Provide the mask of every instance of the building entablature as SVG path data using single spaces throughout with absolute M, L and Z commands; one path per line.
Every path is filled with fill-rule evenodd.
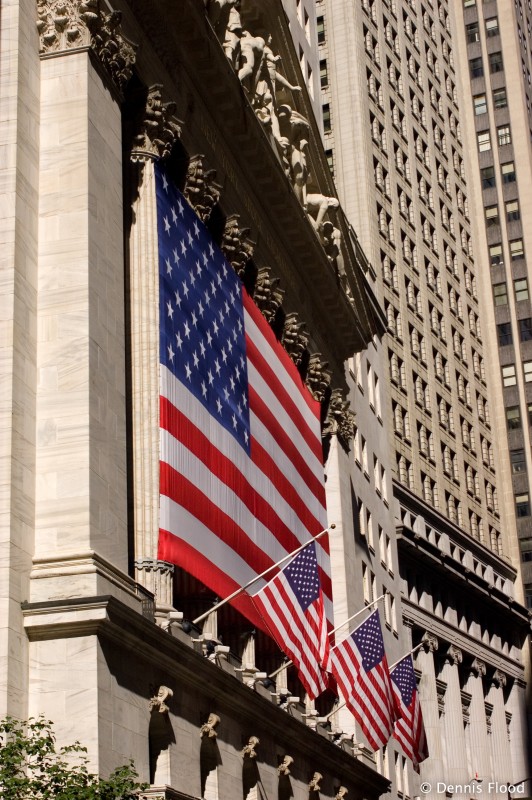
M 477 637 L 471 635 L 403 596 L 402 601 L 404 623 L 412 629 L 412 640 L 414 644 L 419 644 L 437 655 L 442 661 L 447 660 L 457 665 L 465 673 L 471 673 L 502 686 L 508 680 L 524 682 L 524 669 L 519 656 L 519 660 L 485 643 Z
M 281 2 L 274 0 L 260 4 L 242 3 L 234 37 L 225 18 L 216 13 L 217 3 L 205 4 L 186 0 L 176 5 L 134 1 L 118 3 L 129 38 L 142 42 L 135 65 L 135 81 L 145 87 L 163 83 L 165 99 L 175 101 L 176 115 L 182 123 L 180 143 L 188 158 L 202 152 L 210 170 L 216 170 L 219 207 L 226 219 L 238 214 L 238 224 L 247 231 L 257 269 L 267 265 L 285 293 L 286 312 L 297 311 L 309 330 L 310 340 L 340 376 L 342 360 L 365 347 L 374 336 L 384 333 L 386 322 L 364 273 L 369 268 L 360 248 L 353 240 L 338 201 L 308 97 L 285 25 Z M 281 53 L 283 67 L 277 66 Z
M 473 587 L 477 585 L 496 597 L 501 596 L 506 604 L 510 603 L 526 615 L 525 609 L 515 602 L 513 588 L 517 573 L 514 567 L 504 558 L 481 542 L 475 539 L 434 509 L 429 507 L 400 484 L 395 481 L 394 492 L 398 502 L 398 512 L 396 516 L 400 521 L 398 528 L 400 539 L 415 544 L 416 548 L 423 548 L 433 557 L 456 571 L 469 581 Z
M 227 659 L 224 647 L 216 663 L 180 629 L 172 635 L 111 595 L 73 600 L 23 604 L 26 633 L 31 641 L 97 637 L 102 650 L 121 654 L 115 665 L 115 677 L 119 685 L 134 688 L 136 705 L 144 692 L 146 718 L 164 716 L 175 729 L 175 736 L 183 735 L 183 718 L 189 727 L 189 737 L 196 727 L 196 746 L 189 750 L 192 758 L 196 752 L 199 767 L 202 748 L 217 743 L 238 752 L 244 764 L 251 760 L 259 762 L 259 773 L 266 773 L 269 783 L 289 775 L 308 786 L 319 775 L 324 797 L 333 797 L 345 786 L 353 799 L 377 798 L 389 789 L 389 782 L 355 752 L 351 740 L 347 743 L 344 737 L 333 740 L 321 725 L 308 726 L 290 711 L 289 704 L 284 709 L 278 706 L 276 693 L 255 682 L 252 687 L 241 678 Z M 180 793 L 180 783 L 172 783 L 172 788 L 157 788 L 154 781 L 146 797 L 180 798 L 194 796 Z M 136 665 L 134 676 L 129 671 L 131 662 Z M 190 697 L 195 702 L 188 707 Z

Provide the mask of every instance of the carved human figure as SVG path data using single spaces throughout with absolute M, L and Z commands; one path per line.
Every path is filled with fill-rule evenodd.
M 277 111 L 278 106 L 277 99 L 277 84 L 295 92 L 300 92 L 302 88 L 298 85 L 292 85 L 277 69 L 282 56 L 274 54 L 270 46 L 272 39 L 270 34 L 264 48 L 254 96 L 254 103 L 257 115 L 262 122 L 271 126 L 273 135 L 278 142 L 282 139 Z
M 265 39 L 259 36 L 253 36 L 248 30 L 243 30 L 240 40 L 240 55 L 241 67 L 238 73 L 239 80 L 249 93 L 253 95 L 262 63 L 265 45 Z
M 339 203 L 338 199 L 334 197 L 330 197 L 317 193 L 309 193 L 306 198 L 306 206 L 307 212 L 310 217 L 313 224 L 319 231 L 327 213 L 330 221 L 334 221 L 336 213 L 339 207 Z
M 289 156 L 290 166 L 290 173 L 294 190 L 302 205 L 306 207 L 307 202 L 306 187 L 310 177 L 307 162 L 306 152 L 309 144 L 310 128 L 308 120 L 288 105 L 280 105 L 278 113 L 281 135 L 287 138 L 290 144 Z
M 226 56 L 235 70 L 237 68 L 240 54 L 240 42 L 242 34 L 242 23 L 240 13 L 240 0 L 231 5 L 229 12 L 228 22 L 225 30 L 225 34 L 223 40 L 223 48 Z
M 211 24 L 217 35 L 223 42 L 228 25 L 231 12 L 236 6 L 237 10 L 240 4 L 240 0 L 208 0 L 207 11 Z

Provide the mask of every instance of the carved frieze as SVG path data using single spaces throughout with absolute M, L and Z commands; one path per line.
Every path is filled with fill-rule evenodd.
M 279 278 L 273 276 L 270 267 L 262 267 L 258 270 L 253 297 L 254 301 L 269 324 L 274 321 L 276 314 L 282 303 L 284 295 L 284 290 L 279 287 Z
M 187 170 L 185 185 L 183 193 L 189 203 L 203 222 L 207 222 L 211 214 L 214 207 L 218 202 L 220 197 L 222 186 L 216 182 L 216 169 L 206 170 L 204 164 L 204 155 L 198 154 L 191 157 L 189 163 Z
M 303 323 L 300 321 L 297 313 L 294 312 L 287 315 L 285 319 L 281 340 L 283 345 L 296 365 L 300 365 L 309 340 L 310 336 Z
M 134 137 L 131 157 L 133 161 L 144 161 L 150 159 L 166 159 L 170 154 L 174 143 L 181 133 L 181 125 L 179 121 L 174 115 L 177 105 L 173 102 L 162 102 L 162 85 L 155 84 L 149 88 L 145 106 L 142 115 L 138 121 L 138 134 Z
M 227 260 L 231 265 L 239 277 L 243 277 L 247 263 L 252 258 L 254 250 L 255 244 L 249 237 L 250 229 L 246 228 L 240 227 L 238 214 L 231 214 L 226 220 L 222 241 L 221 248 Z
M 349 450 L 351 441 L 354 435 L 355 415 L 350 408 L 349 402 L 345 397 L 343 390 L 337 388 L 332 391 L 323 431 L 324 436 L 336 435 L 340 443 L 344 449 Z
M 323 360 L 320 353 L 312 353 L 310 357 L 305 380 L 308 387 L 314 397 L 318 402 L 322 402 L 330 385 L 332 377 L 332 373 L 328 366 L 328 362 Z
M 132 74 L 132 70 L 136 55 L 136 47 L 123 36 L 120 30 L 121 12 L 113 11 L 107 13 L 103 10 L 100 0 L 37 0 L 37 27 L 40 37 L 40 53 L 43 58 L 71 51 L 90 50 L 98 59 L 110 77 L 116 89 L 121 93 Z

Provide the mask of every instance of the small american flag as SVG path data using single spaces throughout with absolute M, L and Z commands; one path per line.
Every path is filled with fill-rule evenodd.
M 223 599 L 327 527 L 319 404 L 312 398 L 297 369 L 205 227 L 161 166 L 156 165 L 160 316 L 160 522 L 158 557 L 182 567 Z M 328 618 L 332 617 L 330 570 L 326 537 L 318 545 L 318 559 Z M 232 603 L 256 625 L 264 625 L 247 595 L 242 595 Z
M 331 650 L 331 660 L 332 672 L 344 697 L 346 704 L 360 725 L 371 746 L 375 750 L 386 744 L 392 734 L 395 715 L 394 701 L 378 610 L 376 610 L 345 639 Z
M 406 756 L 411 759 L 414 767 L 418 771 L 418 764 L 428 757 L 428 751 L 414 668 L 411 655 L 406 655 L 390 672 L 398 719 L 395 723 L 393 735 L 399 741 Z
M 327 688 L 328 682 L 326 671 L 329 667 L 329 644 L 316 553 L 316 543 L 311 543 L 302 550 L 263 588 L 252 597 L 253 603 L 264 620 L 272 636 L 281 650 L 292 660 L 298 669 L 301 681 L 311 699 L 316 697 Z

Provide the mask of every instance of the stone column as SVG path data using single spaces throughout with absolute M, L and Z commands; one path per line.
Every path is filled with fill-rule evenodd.
M 492 706 L 490 745 L 491 745 L 492 770 L 493 780 L 501 784 L 521 780 L 526 774 L 515 774 L 512 768 L 512 757 L 508 735 L 504 695 L 507 679 L 505 674 L 497 669 L 493 673 L 489 690 L 486 699 Z M 497 799 L 500 795 L 494 795 Z
M 133 463 L 133 487 L 134 509 L 133 514 L 136 579 L 155 595 L 157 611 L 164 613 L 172 608 L 173 566 L 157 559 L 159 527 L 159 275 L 156 197 L 154 163 L 170 154 L 173 143 L 180 133 L 179 123 L 173 115 L 175 104 L 162 102 L 162 86 L 154 85 L 148 91 L 144 112 L 138 123 L 138 132 L 134 141 L 131 158 L 136 170 L 136 195 L 133 206 L 129 245 L 131 356 Z
M 423 637 L 424 647 L 418 651 L 415 660 L 416 669 L 420 671 L 421 675 L 418 686 L 421 706 L 429 751 L 429 758 L 420 764 L 420 775 L 422 781 L 427 781 L 435 785 L 438 780 L 442 781 L 444 774 L 442 744 L 442 736 L 437 683 L 434 659 L 434 654 L 438 648 L 438 640 L 433 634 L 426 632 Z
M 469 712 L 469 729 L 468 733 L 470 761 L 469 779 L 478 775 L 479 779 L 487 780 L 491 774 L 490 753 L 490 747 L 487 730 L 483 680 L 486 674 L 486 664 L 479 659 L 474 659 L 471 665 L 469 675 L 465 688 L 471 697 Z
M 459 673 L 459 667 L 463 660 L 462 651 L 454 645 L 450 645 L 445 655 L 445 661 L 441 673 L 441 678 L 446 684 L 443 725 L 446 744 L 446 749 L 444 771 L 444 779 L 451 784 L 467 784 L 471 777 L 468 772 L 466 741 L 463 722 L 461 691 Z M 462 797 L 458 793 L 456 797 Z
M 128 563 L 123 218 L 122 182 L 121 93 L 131 73 L 135 55 L 133 47 L 120 35 L 119 14 L 105 14 L 97 2 L 89 14 L 83 4 L 52 1 L 38 4 L 41 66 L 40 144 L 38 356 L 35 551 L 31 600 L 116 593 L 133 603 L 133 584 L 126 574 Z

